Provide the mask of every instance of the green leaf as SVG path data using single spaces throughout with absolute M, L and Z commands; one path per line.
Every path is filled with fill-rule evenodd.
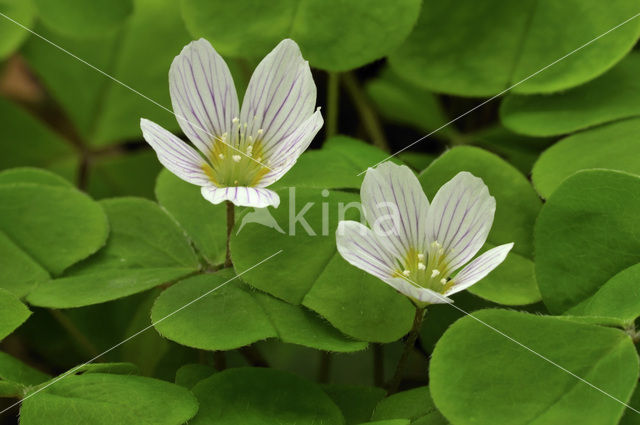
M 26 365 L 19 360 L 3 352 L 0 352 L 0 397 L 23 397 L 30 387 L 46 381 L 51 377 L 43 373 Z
M 71 37 L 93 37 L 101 35 L 106 32 L 110 32 L 121 26 L 133 11 L 133 0 L 98 0 L 87 2 L 80 0 L 60 0 L 54 3 L 44 0 L 33 0 L 38 10 L 38 16 L 45 24 L 56 31 Z
M 514 132 L 535 136 L 552 136 L 570 133 L 607 122 L 640 115 L 640 101 L 636 94 L 640 89 L 640 83 L 637 76 L 640 72 L 640 54 L 632 52 L 607 73 L 589 82 L 574 89 L 552 95 L 522 96 L 510 95 L 505 98 L 500 107 L 500 117 L 503 124 Z
M 430 306 L 425 313 L 424 321 L 425 325 L 421 328 L 420 342 L 425 352 L 432 353 L 435 346 L 446 330 L 457 320 L 466 315 L 462 311 L 469 313 L 482 309 L 500 307 L 498 305 L 476 296 L 467 291 L 463 291 L 462 293 L 458 294 L 455 300 L 455 305 L 461 309 L 459 310 L 447 304 L 439 304 Z M 533 304 L 532 308 L 539 306 L 539 304 Z M 536 311 L 542 310 L 538 308 Z
M 345 419 L 345 425 L 353 425 L 361 423 L 370 419 L 376 404 L 385 397 L 386 393 L 383 388 L 333 384 L 331 385 L 326 385 L 322 388 L 340 408 Z
M 167 108 L 171 106 L 167 80 L 168 70 L 172 60 L 190 40 L 180 16 L 179 4 L 172 0 L 135 0 L 133 13 L 119 31 L 106 32 L 98 30 L 99 36 L 91 39 L 77 39 L 50 32 L 43 28 L 37 28 L 38 32 L 94 66 L 141 93 L 149 99 L 142 97 L 68 55 L 35 38 L 26 43 L 24 53 L 27 60 L 54 97 L 61 105 L 74 123 L 79 134 L 86 143 L 98 147 L 125 140 L 142 139 L 139 123 L 141 117 L 147 118 L 171 130 L 178 130 L 178 125 L 174 115 L 148 100 L 150 99 Z M 50 4 L 65 14 L 68 9 Z M 123 10 L 114 7 L 107 15 Z M 86 8 L 91 8 L 94 2 L 84 2 Z M 110 10 L 112 2 L 104 0 L 99 3 L 109 4 Z M 94 24 L 94 20 L 88 20 L 84 24 Z M 121 5 L 125 0 L 117 0 Z
M 466 317 L 456 322 L 445 334 L 436 346 L 430 365 L 430 390 L 436 406 L 455 425 L 474 424 L 509 425 L 532 424 L 542 425 L 573 424 L 595 425 L 616 424 L 626 407 L 554 365 L 515 343 L 471 317 Z M 561 319 L 503 310 L 484 310 L 474 314 L 476 318 L 495 328 L 622 402 L 628 401 L 638 378 L 638 358 L 631 339 L 622 331 L 598 326 L 575 323 Z
M 105 198 L 117 196 L 136 196 L 154 199 L 154 188 L 157 176 L 162 168 L 153 150 L 143 150 L 145 151 L 132 152 L 112 157 L 105 157 L 99 158 L 92 162 L 88 179 L 88 192 L 95 198 Z
M 369 81 L 366 86 L 366 92 L 376 105 L 381 114 L 386 118 L 397 123 L 409 125 L 428 133 L 443 127 L 432 135 L 436 138 L 455 139 L 461 136 L 454 126 L 444 126 L 449 120 L 444 111 L 436 94 L 400 78 L 389 69 L 385 69 L 383 73 L 377 78 Z
M 635 319 L 640 316 L 640 299 L 636 296 L 640 291 L 640 264 L 636 264 L 620 272 L 607 281 L 597 292 L 568 311 L 566 314 L 590 316 L 601 318 L 608 317 L 619 319 L 628 324 L 632 324 Z
M 25 321 L 32 314 L 29 310 L 15 295 L 10 292 L 0 288 L 0 341 L 10 334 Z
M 105 247 L 95 255 L 73 268 L 63 277 L 41 284 L 32 291 L 28 298 L 30 304 L 58 308 L 71 308 L 100 303 L 141 292 L 166 282 L 173 281 L 196 271 L 200 268 L 197 258 L 183 232 L 157 204 L 147 200 L 136 198 L 115 198 L 100 202 L 108 216 L 111 227 L 111 234 Z
M 38 168 L 24 167 L 19 168 L 14 168 L 0 172 L 0 184 L 29 183 L 70 188 L 74 188 L 74 186 L 67 180 L 55 174 Z
M 73 163 L 72 169 L 76 170 L 78 163 L 78 155 L 66 140 L 44 125 L 29 113 L 6 99 L 0 98 L 0 121 L 3 130 L 0 136 L 0 146 L 2 150 L 0 157 L 0 169 L 22 166 L 33 166 L 54 169 L 65 163 Z M 65 177 L 73 178 L 73 175 L 65 175 Z M 14 25 L 8 22 L 1 25 Z
M 573 87 L 597 77 L 623 58 L 634 45 L 640 34 L 640 22 L 634 19 L 572 55 L 571 52 L 634 16 L 638 12 L 636 0 L 616 0 L 611 3 L 595 3 L 573 0 L 563 2 L 530 0 L 516 2 L 463 0 L 455 3 L 432 0 L 426 0 L 414 31 L 391 58 L 391 67 L 400 75 L 430 90 L 464 96 L 492 96 L 517 83 L 512 89 L 514 93 L 548 93 Z
M 624 173 L 607 170 L 589 170 L 579 172 L 565 180 L 548 199 L 539 216 L 535 230 L 536 252 L 536 274 L 544 302 L 550 311 L 558 313 L 564 312 L 592 296 L 610 279 L 623 270 L 640 262 L 640 235 L 637 230 L 637 213 L 640 209 L 640 177 Z
M 67 376 L 43 390 L 24 400 L 20 412 L 20 421 L 22 425 L 41 424 L 45 422 L 51 424 L 89 423 L 97 425 L 137 425 L 141 424 L 180 425 L 192 418 L 198 410 L 198 405 L 193 395 L 180 386 L 155 379 L 126 375 L 116 375 L 97 373 Z
M 221 425 L 257 425 L 268 424 L 291 425 L 346 424 L 339 409 L 323 391 L 316 384 L 285 372 L 263 368 L 241 368 L 225 370 L 202 381 L 192 389 L 201 405 L 197 416 L 190 423 L 194 425 L 212 424 Z
M 350 340 L 328 325 L 313 313 L 300 306 L 295 306 L 249 288 L 238 279 L 230 281 L 234 276 L 231 270 L 224 270 L 220 272 L 189 278 L 174 285 L 163 292 L 156 301 L 151 311 L 152 321 L 159 333 L 165 337 L 184 345 L 209 350 L 228 350 L 238 348 L 260 340 L 277 337 L 283 341 L 330 351 L 348 352 L 361 350 L 366 347 L 366 343 Z M 185 305 L 189 307 L 181 310 Z
M 0 26 L 0 59 L 4 59 L 10 55 L 24 40 L 29 34 L 27 28 L 30 29 L 35 21 L 36 13 L 35 9 L 30 1 L 26 0 L 0 0 L 0 12 L 8 16 L 25 27 L 25 29 L 19 25 L 4 18 L 4 22 Z
M 85 364 L 78 368 L 73 369 L 73 375 L 79 375 L 91 373 L 104 373 L 124 375 L 135 375 L 139 374 L 139 370 L 136 364 L 125 362 L 115 362 L 111 363 L 93 363 Z
M 618 425 L 640 425 L 640 416 L 635 410 L 627 409 Z M 640 387 L 636 386 L 636 388 L 628 404 L 636 410 L 640 410 Z
M 401 338 L 410 329 L 414 310 L 410 301 L 376 278 L 351 266 L 337 253 L 335 238 L 336 227 L 340 219 L 359 219 L 359 197 L 354 194 L 328 190 L 325 197 L 319 190 L 299 188 L 295 192 L 295 196 L 290 198 L 287 191 L 280 191 L 281 204 L 277 210 L 266 210 L 284 233 L 256 221 L 248 212 L 239 216 L 231 243 L 231 250 L 235 269 L 241 273 L 280 250 L 280 254 L 242 275 L 243 280 L 255 287 L 293 304 L 302 304 L 320 314 L 339 330 L 357 339 L 368 341 L 389 342 Z
M 640 118 L 634 118 L 605 125 L 570 136 L 553 145 L 540 156 L 533 169 L 532 176 L 533 183 L 540 194 L 545 198 L 549 197 L 566 178 L 578 171 L 593 168 L 604 168 L 640 174 L 640 163 L 637 159 L 640 154 L 640 147 L 637 142 L 637 135 L 640 130 Z
M 377 420 L 400 419 L 405 418 L 410 419 L 412 423 L 437 424 L 446 424 L 447 423 L 436 408 L 432 400 L 428 387 L 420 387 L 414 389 L 394 394 L 380 401 L 376 407 L 371 418 L 373 420 Z
M 398 154 L 397 157 L 411 168 L 416 171 L 420 172 L 426 168 L 436 159 L 437 155 L 425 153 L 417 152 L 405 151 Z
M 157 332 L 149 331 L 145 331 L 132 340 L 122 346 L 122 360 L 134 363 L 140 366 L 140 374 L 144 376 L 152 376 L 159 377 L 158 372 L 163 360 L 170 354 L 171 343 L 160 336 Z M 141 299 L 135 308 L 135 312 L 133 315 L 129 313 L 130 320 L 124 331 L 121 335 L 127 337 L 135 334 L 151 325 L 150 311 L 155 300 L 163 289 L 161 288 L 155 288 L 140 295 Z
M 336 0 L 282 0 L 266 3 L 254 0 L 242 0 L 229 4 L 198 0 L 182 0 L 183 16 L 191 33 L 196 37 L 205 37 L 214 42 L 214 46 L 221 54 L 236 57 L 255 58 L 263 56 L 284 38 L 291 38 L 300 44 L 303 55 L 314 67 L 334 71 L 344 71 L 359 67 L 382 57 L 395 49 L 408 35 L 417 19 L 420 7 L 419 0 L 400 0 L 391 4 L 383 0 L 363 0 L 355 2 L 347 2 Z
M 361 423 L 361 425 L 408 425 L 411 423 L 410 420 L 406 419 L 392 419 L 390 420 L 386 420 L 370 422 Z
M 19 360 L 3 352 L 0 352 L 0 380 L 5 381 L 10 381 L 14 383 L 18 383 L 24 386 L 31 386 L 40 384 L 50 379 L 50 376 L 31 367 L 23 363 Z
M 536 283 L 533 264 L 533 226 L 542 204 L 527 179 L 516 169 L 495 155 L 481 149 L 472 147 L 458 147 L 450 150 L 434 161 L 419 177 L 428 198 L 432 199 L 439 188 L 461 171 L 467 171 L 483 179 L 490 192 L 496 199 L 496 209 L 494 223 L 484 249 L 514 241 L 514 247 L 503 264 L 480 282 L 470 288 L 470 292 L 497 303 L 511 305 L 529 304 L 541 300 Z
M 98 250 L 105 243 L 108 232 L 108 225 L 106 217 L 101 207 L 87 196 L 73 188 L 29 183 L 14 183 L 10 184 L 0 184 L 0 232 L 18 248 L 51 273 L 58 274 L 73 264 Z
M 468 136 L 469 140 L 468 143 L 488 150 L 496 154 L 518 169 L 522 173 L 526 176 L 530 174 L 533 166 L 544 149 L 550 146 L 556 140 L 535 138 L 516 134 L 499 125 L 495 125 L 478 131 Z
M 3 289 L 11 292 L 16 296 L 21 298 L 27 295 L 38 282 L 49 280 L 49 273 L 3 233 L 0 231 L 0 285 Z
M 358 168 L 358 174 L 362 173 L 368 168 L 377 165 L 379 162 L 388 160 L 398 164 L 402 164 L 396 157 L 390 158 L 388 153 L 372 145 L 360 140 L 345 136 L 336 136 L 327 139 L 323 145 L 323 149 L 329 149 L 337 156 L 344 156 Z M 364 174 L 359 177 L 363 179 Z
M 360 140 L 345 136 L 334 136 L 325 142 L 322 149 L 308 151 L 301 155 L 296 164 L 285 176 L 269 188 L 273 190 L 291 187 L 304 187 L 322 189 L 360 189 L 364 176 L 364 171 L 369 167 L 383 161 L 388 157 L 387 153 Z M 393 162 L 401 162 L 397 160 Z
M 155 193 L 159 203 L 184 228 L 195 246 L 203 257 L 212 265 L 220 264 L 224 261 L 226 250 L 226 209 L 224 205 L 214 205 L 204 199 L 201 194 L 200 187 L 185 182 L 174 175 L 164 168 L 157 178 Z
M 213 367 L 203 364 L 195 363 L 193 364 L 187 364 L 182 366 L 176 371 L 175 382 L 176 384 L 184 387 L 190 389 L 199 382 L 213 375 L 216 371 Z

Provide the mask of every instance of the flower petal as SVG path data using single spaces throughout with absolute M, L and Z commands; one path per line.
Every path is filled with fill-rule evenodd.
M 167 169 L 180 178 L 190 183 L 201 186 L 210 185 L 210 180 L 204 172 L 202 167 L 206 164 L 203 158 L 192 148 L 186 143 L 171 133 L 160 126 L 146 119 L 141 119 L 140 123 L 144 138 L 151 146 L 155 151 L 159 160 Z
M 507 255 L 514 245 L 513 243 L 509 243 L 490 249 L 478 257 L 466 266 L 452 279 L 453 284 L 446 293 L 446 295 L 454 294 L 463 290 L 471 286 L 489 274 L 494 269 L 504 261 Z
M 361 197 L 364 213 L 367 221 L 376 235 L 397 258 L 404 258 L 407 254 L 408 250 L 412 248 L 422 252 L 426 249 L 427 235 L 426 226 L 429 203 L 417 178 L 408 167 L 386 162 L 373 169 L 368 169 L 361 188 Z
M 485 242 L 492 225 L 495 211 L 495 199 L 490 195 L 487 187 L 481 179 L 467 172 L 461 172 L 440 188 L 432 202 L 427 221 L 427 227 L 430 240 L 439 242 L 444 250 L 446 258 L 446 262 L 450 272 L 454 271 L 467 262 L 475 255 Z
M 169 73 L 170 92 L 174 111 L 181 128 L 185 134 L 203 154 L 209 156 L 214 138 L 220 138 L 224 132 L 231 133 L 232 119 L 238 116 L 238 100 L 232 76 L 225 62 L 206 39 L 199 39 L 188 44 L 173 61 Z
M 387 283 L 399 292 L 417 302 L 429 304 L 436 304 L 453 303 L 453 300 L 437 292 L 430 289 L 415 286 L 408 282 L 404 279 L 395 277 L 386 281 Z
M 278 180 L 295 165 L 298 158 L 307 148 L 323 124 L 323 118 L 318 109 L 314 114 L 310 117 L 292 133 L 285 138 L 282 142 L 274 146 L 274 148 L 269 165 L 271 171 L 266 174 L 258 184 L 259 187 L 266 187 Z
M 359 222 L 351 221 L 341 221 L 338 226 L 336 233 L 336 238 L 337 248 L 342 257 L 348 262 L 354 266 L 385 281 L 389 280 L 392 276 L 394 272 L 394 259 L 392 254 L 387 251 L 377 239 L 371 230 Z
M 262 138 L 264 151 L 268 151 L 272 145 L 278 143 L 306 121 L 313 112 L 316 101 L 316 87 L 312 77 L 308 62 L 304 60 L 296 43 L 288 38 L 281 42 L 261 61 L 251 78 L 243 102 L 239 119 L 243 123 L 248 123 L 247 134 L 256 138 L 259 129 L 263 130 Z
M 280 202 L 278 194 L 268 189 L 251 187 L 226 187 L 222 188 L 212 186 L 208 186 L 201 189 L 202 196 L 210 202 L 214 204 L 218 204 L 224 201 L 228 200 L 237 206 L 244 206 L 258 208 L 262 208 L 270 206 L 278 207 Z

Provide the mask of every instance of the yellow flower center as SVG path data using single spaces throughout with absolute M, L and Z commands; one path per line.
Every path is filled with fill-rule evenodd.
M 433 241 L 429 247 L 426 254 L 413 248 L 409 249 L 404 259 L 398 261 L 398 268 L 393 277 L 400 277 L 406 280 L 413 285 L 428 288 L 440 293 L 444 292 L 450 284 L 448 280 L 448 275 L 450 271 L 445 261 L 444 251 L 441 245 L 437 241 Z
M 235 117 L 233 121 L 232 139 L 226 133 L 214 140 L 209 162 L 202 167 L 204 172 L 216 187 L 231 187 L 238 186 L 255 187 L 270 170 L 267 164 L 268 160 L 263 157 L 262 130 L 258 130 L 256 137 L 251 136 L 246 134 L 247 124 L 240 124 Z

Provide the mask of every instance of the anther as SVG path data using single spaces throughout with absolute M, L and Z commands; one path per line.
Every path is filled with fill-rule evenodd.
M 225 157 L 223 153 L 219 153 L 221 154 L 218 154 L 218 156 L 220 159 L 224 159 Z
M 239 122 L 239 118 L 238 117 L 234 117 L 232 120 L 233 125 L 234 124 L 237 124 Z
M 419 260 L 424 260 L 425 256 L 423 253 L 419 253 L 417 256 Z
M 422 262 L 418 262 L 418 269 L 421 270 L 425 270 L 426 268 L 425 264 Z
M 241 156 L 239 155 L 233 155 L 232 158 L 234 162 L 239 162 L 241 160 Z
M 440 281 L 441 284 L 444 285 L 448 282 L 447 281 L 445 278 L 442 278 Z
M 433 269 L 431 274 L 431 278 L 435 278 L 436 277 L 439 275 L 440 275 L 440 271 L 437 269 Z
M 410 275 L 410 271 L 409 270 L 405 270 L 401 273 L 405 276 L 409 276 Z
M 259 129 L 258 129 L 257 133 L 259 136 L 263 134 L 264 130 L 261 128 Z

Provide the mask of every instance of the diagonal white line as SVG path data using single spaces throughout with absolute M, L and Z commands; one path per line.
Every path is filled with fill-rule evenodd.
M 459 307 L 437 292 L 430 292 L 444 303 L 448 304 L 467 316 L 473 319 L 531 353 L 547 362 L 587 385 L 619 403 L 636 413 L 640 414 L 640 411 L 631 406 L 614 396 L 588 381 L 572 372 L 566 368 L 515 339 L 502 331 L 487 323 L 481 319 Z M 421 287 L 416 282 L 406 277 L 403 278 L 417 287 Z
M 551 67 L 610 33 L 621 27 L 639 16 L 640 16 L 640 12 L 631 17 L 605 32 L 561 57 L 530 75 L 476 106 L 439 127 L 426 135 L 421 137 L 410 144 L 370 167 L 374 167 L 394 157 L 441 130 L 476 110 L 498 98 L 504 94 L 542 72 Z M 366 170 L 362 170 L 357 176 L 359 176 L 366 172 Z
M 15 20 L 0 11 L 0 16 L 1 16 L 37 37 L 70 56 L 97 72 L 129 90 L 148 101 L 173 115 L 177 118 L 181 119 L 202 131 L 213 139 L 218 141 L 226 145 L 233 150 L 257 163 L 273 172 L 271 168 L 242 151 L 226 142 L 222 139 L 212 134 L 208 131 L 197 124 L 188 120 L 183 116 L 175 113 L 175 112 L 149 97 L 88 62 L 62 47 L 54 42 L 39 34 Z
M 42 391 L 66 377 L 74 373 L 79 369 L 93 362 L 99 358 L 112 351 L 158 324 L 170 317 L 181 311 L 203 298 L 223 287 L 230 282 L 262 264 L 279 254 L 283 252 L 282 249 L 264 259 L 247 269 L 236 275 L 232 278 L 215 287 L 186 304 L 139 331 L 115 345 L 82 364 L 71 369 L 50 382 L 46 385 L 31 393 L 22 399 L 9 406 L 0 412 L 0 416 L 2 414 Z

